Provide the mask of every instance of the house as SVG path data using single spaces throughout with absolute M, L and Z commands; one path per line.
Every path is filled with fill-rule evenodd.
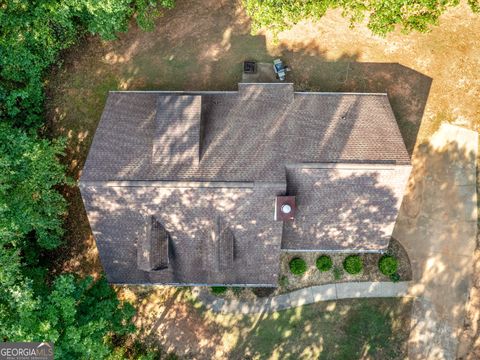
M 386 94 L 330 93 L 295 92 L 290 83 L 239 83 L 238 91 L 206 92 L 117 91 L 110 92 L 80 180 L 80 190 L 107 277 L 111 283 L 141 284 L 277 286 L 281 251 L 382 252 L 387 248 L 411 168 L 409 157 Z

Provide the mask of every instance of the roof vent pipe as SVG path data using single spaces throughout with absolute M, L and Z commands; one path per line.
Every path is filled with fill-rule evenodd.
M 290 221 L 294 220 L 296 208 L 295 196 L 277 196 L 276 198 L 275 207 L 274 220 L 279 221 Z

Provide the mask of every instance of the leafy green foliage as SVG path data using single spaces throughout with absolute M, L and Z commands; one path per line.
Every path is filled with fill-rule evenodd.
M 389 276 L 389 277 L 391 281 L 395 283 L 396 282 L 400 281 L 401 279 L 400 275 L 398 273 L 394 273 Z
M 327 255 L 322 255 L 318 257 L 316 261 L 316 266 L 319 271 L 324 272 L 328 271 L 332 268 L 333 264 L 332 259 Z
M 349 17 L 352 25 L 361 21 L 368 15 L 368 27 L 373 33 L 383 36 L 392 31 L 398 26 L 406 32 L 414 30 L 422 32 L 428 31 L 431 25 L 436 25 L 441 14 L 448 8 L 459 4 L 459 0 L 413 0 L 409 1 L 397 0 L 378 0 L 374 1 L 356 0 L 345 0 L 340 2 L 332 0 L 242 0 L 248 14 L 253 19 L 252 30 L 257 31 L 261 28 L 270 28 L 277 32 L 287 29 L 302 20 L 309 19 L 317 20 L 324 16 L 328 9 L 342 8 L 344 16 Z M 480 8 L 478 0 L 468 0 L 469 4 L 473 12 L 478 12 Z
M 16 125 L 31 126 L 40 124 L 43 107 L 43 74 L 57 59 L 60 52 L 74 44 L 77 39 L 85 33 L 98 34 L 104 39 L 113 39 L 118 32 L 126 30 L 131 16 L 135 14 L 139 25 L 143 28 L 152 28 L 154 19 L 160 14 L 159 7 L 173 7 L 173 0 L 9 0 L 5 0 L 0 6 L 0 119 L 14 121 Z
M 473 12 L 478 13 L 480 12 L 480 1 L 478 0 L 468 0 L 467 2 L 471 8 Z
M 57 158 L 63 154 L 63 141 L 54 142 L 27 135 L 23 130 L 12 128 L 8 123 L 0 123 L 0 240 L 2 244 L 17 247 L 27 236 L 33 234 L 37 245 L 46 249 L 52 249 L 59 245 L 63 233 L 62 224 L 62 216 L 66 211 L 66 204 L 64 199 L 54 188 L 55 186 L 65 184 L 64 168 L 59 162 Z
M 344 266 L 345 271 L 352 275 L 360 273 L 363 269 L 363 262 L 360 256 L 356 255 L 350 255 L 345 258 L 345 259 L 343 263 L 343 268 Z
M 132 343 L 134 344 L 129 344 L 128 347 L 122 346 L 116 347 L 114 351 L 107 359 L 110 360 L 124 360 L 128 359 L 143 360 L 178 360 L 179 358 L 173 353 L 169 353 L 165 352 L 161 346 L 154 344 L 147 345 L 144 343 L 137 340 Z M 119 340 L 123 343 L 123 338 Z
M 170 9 L 174 7 L 174 0 L 134 0 L 133 3 L 134 8 L 134 12 L 137 14 L 136 17 L 137 24 L 144 30 L 153 30 L 154 24 L 154 20 L 161 15 L 160 7 Z
M 289 267 L 292 274 L 299 276 L 305 273 L 307 269 L 307 265 L 305 261 L 301 258 L 297 257 L 298 258 L 293 258 L 289 263 Z
M 211 292 L 214 294 L 218 295 L 223 294 L 227 291 L 227 287 L 223 286 L 214 286 L 212 287 L 211 288 Z
M 398 260 L 394 257 L 390 255 L 385 255 L 380 258 L 378 265 L 380 270 L 384 275 L 389 276 L 390 276 L 396 273 L 398 268 Z
M 79 279 L 71 275 L 62 275 L 47 280 L 47 268 L 43 266 L 43 253 L 60 245 L 62 233 L 62 217 L 66 210 L 66 202 L 54 188 L 67 183 L 64 169 L 57 158 L 63 154 L 63 145 L 61 141 L 53 142 L 43 139 L 3 122 L 0 126 L 0 263 L 0 332 L 3 341 L 51 341 L 55 343 L 55 358 L 70 359 L 84 357 L 101 359 L 110 354 L 112 348 L 107 339 L 108 334 L 127 334 L 135 329 L 130 321 L 135 311 L 129 304 L 120 304 L 113 290 L 103 278 L 96 282 L 91 278 Z
M 121 335 L 132 332 L 134 328 L 130 321 L 134 314 L 134 308 L 129 303 L 121 304 L 118 300 L 114 291 L 103 278 L 95 282 L 92 278 L 78 279 L 71 275 L 61 275 L 54 280 L 53 284 L 49 288 L 45 283 L 43 294 L 38 294 L 33 291 L 29 280 L 16 284 L 17 295 L 22 294 L 24 306 L 15 309 L 6 302 L 3 285 L 0 297 L 0 330 L 4 339 L 8 341 L 51 341 L 55 343 L 55 357 L 60 359 L 91 358 L 103 359 L 111 353 L 112 347 L 108 340 L 107 335 L 115 333 Z
M 337 280 L 337 281 L 341 279 L 343 275 L 343 269 L 339 267 L 335 266 L 333 270 L 333 275 L 335 280 Z

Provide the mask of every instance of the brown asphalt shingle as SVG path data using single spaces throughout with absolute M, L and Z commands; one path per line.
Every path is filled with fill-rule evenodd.
M 292 84 L 239 84 L 239 92 L 168 93 L 164 92 L 110 92 L 80 180 L 81 191 L 106 273 L 110 281 L 117 283 L 177 283 L 277 285 L 280 248 L 295 250 L 345 250 L 376 251 L 386 249 L 410 170 L 410 161 L 386 94 L 294 93 Z M 167 270 L 139 271 L 136 252 L 145 249 L 146 223 L 152 215 L 158 220 L 169 234 L 169 262 Z M 273 220 L 275 196 L 287 194 L 297 196 L 298 210 L 295 221 L 283 224 Z
M 109 280 L 115 283 L 181 283 L 238 284 L 276 284 L 279 267 L 279 257 L 282 228 L 282 223 L 273 220 L 273 199 L 277 195 L 285 192 L 285 184 L 247 184 L 243 187 L 175 187 L 171 184 L 120 186 L 82 183 L 81 190 L 102 263 Z M 169 266 L 166 270 L 147 272 L 137 269 L 137 248 L 140 240 L 146 236 L 145 222 L 151 214 L 160 221 L 170 235 Z M 234 245 L 233 262 L 228 270 L 222 269 L 222 258 L 229 255 L 225 250 L 227 245 L 218 232 L 218 223 L 219 219 L 235 234 Z
M 304 164 L 300 166 L 287 168 L 287 193 L 296 197 L 297 210 L 294 222 L 285 222 L 283 228 L 282 249 L 312 251 L 324 250 L 353 251 L 377 251 L 385 249 L 388 245 L 403 196 L 404 188 L 410 173 L 410 166 L 402 166 L 371 164 L 322 164 L 312 165 Z
M 198 166 L 187 161 L 181 153 L 173 153 L 169 159 L 152 159 L 152 145 L 156 132 L 157 103 L 177 104 L 178 113 L 183 113 L 186 106 L 185 101 L 177 101 L 178 94 L 127 92 L 114 92 L 110 94 L 82 174 L 82 180 L 174 180 L 223 181 L 283 181 L 285 177 L 284 164 L 311 162 L 391 162 L 408 165 L 410 161 L 386 94 L 367 94 L 295 93 L 292 102 L 283 102 L 284 95 L 277 101 L 273 101 L 271 88 L 280 87 L 284 93 L 287 84 L 255 85 L 269 90 L 263 98 L 262 91 L 255 92 L 254 101 L 241 100 L 246 96 L 235 93 L 202 94 L 201 130 L 189 123 L 187 127 L 182 120 L 179 128 L 192 130 L 192 134 L 182 133 L 174 145 L 192 148 L 192 140 L 198 131 L 203 134 L 200 146 L 201 160 Z M 171 106 L 162 110 L 171 113 Z M 185 157 L 190 157 L 190 151 Z

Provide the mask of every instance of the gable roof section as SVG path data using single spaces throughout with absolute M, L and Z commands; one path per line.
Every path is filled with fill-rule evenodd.
M 215 284 L 227 284 L 269 286 L 277 284 L 282 227 L 282 223 L 273 221 L 272 198 L 285 191 L 285 184 L 225 183 L 214 183 L 134 182 L 82 182 L 80 188 L 102 263 L 108 278 L 112 283 Z M 138 268 L 135 260 L 139 249 L 147 235 L 145 221 L 152 215 L 163 225 L 169 236 L 169 268 L 156 271 L 144 271 Z
M 199 162 L 200 134 L 201 100 L 201 96 L 185 95 L 177 96 L 167 95 L 158 97 L 152 143 L 152 164 L 158 166 L 165 165 L 178 164 L 180 163 L 192 167 L 197 167 Z
M 410 165 L 378 164 L 328 164 L 301 164 L 287 167 L 287 175 L 288 193 L 296 196 L 297 208 L 295 222 L 285 222 L 283 228 L 282 249 L 301 251 L 333 250 L 338 251 L 379 251 L 385 249 L 388 245 L 402 200 L 404 191 L 411 169 Z
M 158 92 L 111 92 L 82 174 L 84 180 L 161 180 L 184 181 L 257 181 L 276 182 L 285 180 L 285 164 L 307 162 L 321 163 L 330 162 L 373 162 L 409 164 L 410 160 L 397 125 L 386 94 L 306 93 L 290 92 L 291 84 L 241 85 L 239 92 L 211 93 L 207 92 L 173 94 Z M 184 115 L 175 115 L 180 130 L 168 132 L 169 122 L 163 116 L 168 113 L 157 112 L 157 104 L 159 109 L 183 109 Z M 168 160 L 162 160 L 163 156 L 152 159 L 153 148 L 165 153 L 174 152 Z M 246 93 L 252 94 L 261 93 L 266 89 L 268 94 L 259 96 L 263 101 L 246 101 Z M 171 145 L 162 150 L 158 145 L 158 139 L 166 138 Z M 200 128 L 196 126 L 200 101 L 197 96 L 201 96 L 201 117 Z M 289 94 L 293 96 L 292 101 L 285 101 L 284 96 L 273 96 L 277 89 L 279 94 Z M 199 145 L 200 159 L 198 165 L 191 161 L 197 151 Z M 197 132 L 203 135 L 196 146 Z M 156 129 L 156 123 L 163 124 Z M 156 121 L 157 116 L 161 117 L 161 121 Z
M 88 180 L 98 180 L 102 181 L 120 179 L 143 179 L 141 175 L 151 167 L 152 135 L 155 131 L 155 119 L 158 94 L 148 94 L 110 93 L 107 99 L 103 113 L 97 128 L 82 172 L 81 181 Z

